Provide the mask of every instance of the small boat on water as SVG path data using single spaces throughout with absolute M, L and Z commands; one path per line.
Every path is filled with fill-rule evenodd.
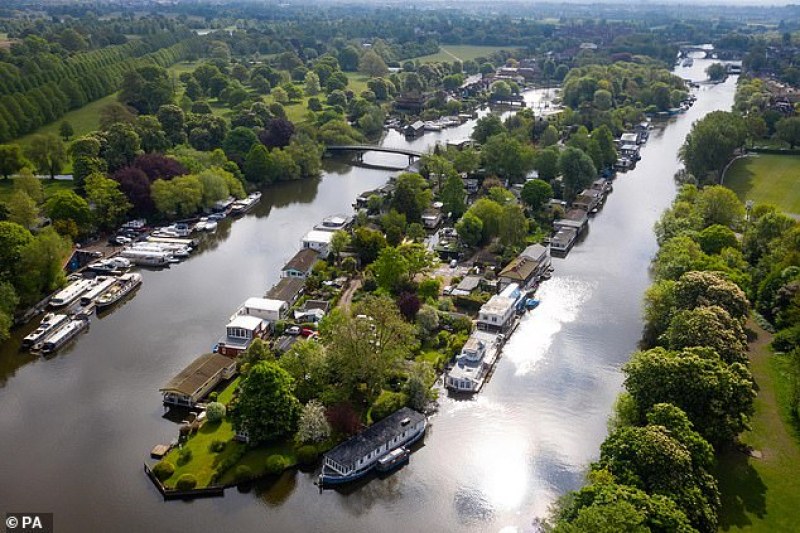
M 97 299 L 96 306 L 99 312 L 115 305 L 132 293 L 142 282 L 142 278 L 140 274 L 136 273 L 132 273 L 121 276 L 114 285 L 104 294 Z
M 159 267 L 168 266 L 172 258 L 172 254 L 168 252 L 162 251 L 141 250 L 135 248 L 131 248 L 122 250 L 121 254 L 132 262 L 138 265 L 143 266 Z
M 247 198 L 240 200 L 238 200 L 231 205 L 230 212 L 231 216 L 240 216 L 247 212 L 255 206 L 260 200 L 261 196 L 261 192 L 256 192 L 251 194 Z
M 528 310 L 532 310 L 539 306 L 540 302 L 540 300 L 529 298 L 525 301 L 525 308 Z
M 95 272 L 110 274 L 120 272 L 129 269 L 132 263 L 127 259 L 123 257 L 116 256 L 106 259 L 102 259 L 89 264 L 87 268 Z
M 38 350 L 43 355 L 51 355 L 57 351 L 68 343 L 89 326 L 89 320 L 85 317 L 76 317 L 68 322 L 66 325 L 56 331 L 42 342 Z
M 116 278 L 109 276 L 97 276 L 94 280 L 97 284 L 92 288 L 81 296 L 80 301 L 82 305 L 87 305 L 106 292 L 116 282 Z
M 55 308 L 60 308 L 68 306 L 78 300 L 83 294 L 91 289 L 94 285 L 94 280 L 86 279 L 79 279 L 54 295 L 49 303 L 50 307 Z
M 56 314 L 48 313 L 43 318 L 38 327 L 24 338 L 22 342 L 22 348 L 29 349 L 33 347 L 55 331 L 69 322 L 69 317 L 64 314 Z
M 376 471 L 384 473 L 389 472 L 408 462 L 409 461 L 410 453 L 406 447 L 401 447 L 395 449 L 378 459 L 375 466 Z

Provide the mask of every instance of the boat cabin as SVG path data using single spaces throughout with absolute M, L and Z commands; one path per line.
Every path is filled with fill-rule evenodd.
M 551 253 L 556 254 L 565 255 L 570 250 L 577 238 L 578 232 L 573 228 L 568 228 L 566 227 L 561 229 L 551 238 L 550 245 Z

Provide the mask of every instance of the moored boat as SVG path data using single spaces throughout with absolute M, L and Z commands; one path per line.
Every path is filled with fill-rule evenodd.
M 409 461 L 410 453 L 406 447 L 401 447 L 395 449 L 378 459 L 375 467 L 376 471 L 385 473 L 391 471 L 408 462 Z
M 78 300 L 83 294 L 91 289 L 94 285 L 94 281 L 89 279 L 81 279 L 72 283 L 65 288 L 54 295 L 48 304 L 53 308 L 60 308 L 68 306 Z
M 64 314 L 56 314 L 48 313 L 43 318 L 39 326 L 22 340 L 22 348 L 29 349 L 39 343 L 59 328 L 63 326 L 69 321 L 69 317 Z
M 106 292 L 116 282 L 116 278 L 109 276 L 99 276 L 95 278 L 96 285 L 81 296 L 80 301 L 82 305 L 87 305 Z
M 65 326 L 56 331 L 42 342 L 39 351 L 44 355 L 51 355 L 68 343 L 89 326 L 89 322 L 88 318 L 82 317 L 71 319 Z
M 136 273 L 132 273 L 121 276 L 114 285 L 104 294 L 97 299 L 96 306 L 99 311 L 106 309 L 117 304 L 137 288 L 142 283 L 142 278 L 140 274 Z
M 249 195 L 244 199 L 238 200 L 231 205 L 230 214 L 234 216 L 240 216 L 252 209 L 259 201 L 262 193 L 257 191 Z

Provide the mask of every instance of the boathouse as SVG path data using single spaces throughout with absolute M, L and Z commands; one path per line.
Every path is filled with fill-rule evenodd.
M 562 228 L 553 236 L 550 242 L 550 247 L 551 253 L 565 255 L 570 250 L 577 238 L 578 233 L 576 229 L 572 228 Z
M 159 390 L 163 396 L 163 403 L 180 406 L 193 407 L 217 386 L 221 381 L 232 378 L 235 374 L 237 365 L 236 361 L 216 353 L 208 353 L 200 356 L 191 363 Z
M 317 251 L 323 259 L 327 257 L 329 253 L 329 249 L 332 237 L 334 233 L 329 231 L 312 230 L 305 235 L 302 240 L 302 245 L 304 249 L 311 249 Z
M 232 320 L 237 316 L 254 316 L 273 324 L 284 317 L 288 311 L 289 306 L 287 302 L 282 300 L 252 297 L 247 299 L 237 311 Z
M 321 223 L 314 226 L 314 230 L 325 231 L 329 231 L 333 232 L 346 229 L 351 225 L 354 220 L 352 216 L 344 215 L 333 215 L 324 219 Z
M 480 308 L 477 323 L 477 329 L 484 331 L 488 331 L 498 333 L 504 333 L 513 325 L 516 312 L 516 306 L 519 293 L 519 286 L 513 282 L 501 293 L 493 296 Z
M 295 256 L 287 262 L 282 269 L 281 273 L 281 277 L 297 278 L 304 279 L 308 277 L 319 258 L 319 253 L 316 249 L 310 248 L 304 248 L 295 254 Z
M 573 200 L 572 205 L 573 208 L 580 209 L 588 213 L 599 207 L 603 197 L 603 193 L 595 189 L 585 189 Z
M 464 345 L 454 364 L 453 368 L 448 372 L 444 384 L 450 389 L 461 392 L 477 392 L 482 386 L 487 375 L 496 361 L 498 348 L 496 336 L 485 332 L 475 331 Z
M 551 259 L 548 248 L 537 243 L 526 248 L 518 257 L 514 259 L 499 273 L 498 278 L 502 285 L 515 283 L 522 287 L 526 287 L 532 284 L 538 276 L 540 276 L 547 272 L 551 265 Z
M 234 358 L 244 352 L 256 338 L 262 338 L 267 335 L 269 328 L 269 323 L 262 319 L 256 316 L 239 315 L 234 317 L 227 325 L 225 335 L 218 341 L 217 352 L 223 355 Z
M 575 229 L 577 234 L 581 233 L 588 224 L 588 216 L 587 212 L 581 209 L 571 209 L 560 219 L 554 221 L 553 226 L 556 231 L 566 228 Z
M 344 482 L 355 479 L 368 472 L 374 467 L 377 460 L 392 450 L 416 440 L 423 435 L 427 422 L 426 418 L 423 414 L 409 408 L 404 407 L 377 422 L 360 433 L 324 454 L 322 479 L 324 483 Z

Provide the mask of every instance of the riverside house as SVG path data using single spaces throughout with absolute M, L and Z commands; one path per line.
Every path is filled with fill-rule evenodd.
M 218 341 L 217 348 L 217 352 L 228 357 L 235 358 L 246 350 L 252 343 L 254 339 L 265 337 L 269 331 L 269 323 L 258 316 L 239 315 L 235 315 L 227 325 L 225 335 Z
M 312 248 L 304 248 L 295 254 L 295 256 L 282 268 L 281 277 L 297 278 L 304 279 L 308 277 L 319 258 L 319 252 Z
M 200 356 L 187 366 L 159 390 L 163 396 L 163 402 L 166 404 L 189 407 L 193 407 L 198 403 L 221 382 L 231 378 L 236 374 L 237 362 L 229 357 L 215 353 L 209 353 Z
M 482 331 L 487 331 L 497 333 L 505 333 L 513 326 L 516 315 L 517 304 L 521 296 L 520 286 L 513 282 L 505 288 L 501 293 L 493 296 L 480 308 L 477 323 L 477 328 Z
M 311 249 L 317 251 L 323 259 L 328 257 L 331 240 L 334 233 L 329 231 L 311 230 L 302 238 L 302 247 L 305 249 Z
M 286 301 L 273 299 L 252 297 L 247 299 L 231 318 L 232 322 L 238 316 L 251 316 L 259 318 L 268 322 L 272 325 L 276 322 L 284 317 L 288 311 L 289 305 Z
M 522 287 L 528 287 L 534 283 L 537 278 L 545 274 L 551 266 L 552 263 L 548 248 L 537 243 L 526 248 L 518 257 L 514 259 L 499 273 L 498 278 L 501 284 L 504 285 L 515 283 Z

